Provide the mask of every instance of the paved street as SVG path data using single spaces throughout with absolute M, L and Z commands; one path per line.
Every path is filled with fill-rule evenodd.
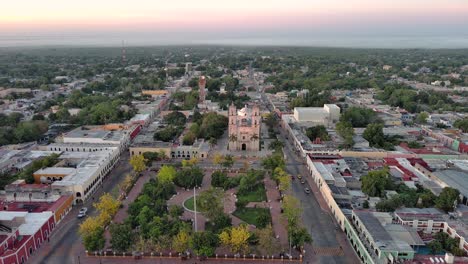
M 359 263 L 358 259 L 346 241 L 341 238 L 345 235 L 338 227 L 329 213 L 328 208 L 324 202 L 319 203 L 320 199 L 323 199 L 317 189 L 310 186 L 308 182 L 302 184 L 297 179 L 292 182 L 293 194 L 300 200 L 303 208 L 303 215 L 302 219 L 304 224 L 311 234 L 313 239 L 313 250 L 306 248 L 306 256 L 305 260 L 311 263 Z M 279 135 L 280 140 L 285 143 L 284 151 L 287 161 L 287 166 L 286 168 L 288 173 L 295 176 L 299 174 L 304 177 L 309 175 L 305 166 L 300 164 L 302 161 L 294 152 L 290 143 L 281 135 Z M 307 195 L 304 191 L 304 187 L 308 187 L 313 193 Z
M 78 255 L 83 260 L 85 252 L 77 232 L 79 223 L 85 220 L 83 219 L 77 219 L 78 210 L 83 206 L 75 206 L 73 209 L 64 219 L 53 232 L 50 239 L 50 242 L 43 244 L 39 250 L 35 252 L 30 260 L 30 263 L 59 264 L 71 263 L 73 264 L 78 263 Z M 98 188 L 94 195 L 96 201 L 105 192 L 111 192 L 124 178 L 132 169 L 128 162 L 128 152 L 124 152 L 118 164 L 110 173 L 104 181 L 102 188 Z M 83 205 L 88 208 L 89 215 L 95 215 L 96 211 L 92 206 L 93 201 L 91 198 Z M 80 263 L 88 263 L 90 262 L 80 261 Z

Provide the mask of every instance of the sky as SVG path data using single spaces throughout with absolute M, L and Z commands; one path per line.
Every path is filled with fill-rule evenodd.
M 74 1 L 53 0 L 16 0 L 3 2 L 0 9 L 0 46 L 33 44 L 70 45 L 120 45 L 123 39 L 128 45 L 207 44 L 285 45 L 353 46 L 412 47 L 424 46 L 447 47 L 468 47 L 468 0 L 237 0 L 233 1 L 215 0 L 85 0 Z

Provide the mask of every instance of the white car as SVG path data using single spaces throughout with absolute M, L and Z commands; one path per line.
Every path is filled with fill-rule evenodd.
M 79 212 L 78 216 L 76 217 L 81 218 L 85 217 L 88 210 L 86 207 L 84 207 L 80 209 Z

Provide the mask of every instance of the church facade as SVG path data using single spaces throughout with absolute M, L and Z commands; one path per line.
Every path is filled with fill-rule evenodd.
M 261 121 L 260 110 L 258 105 L 246 106 L 239 110 L 232 103 L 229 108 L 229 125 L 228 129 L 229 135 L 229 145 L 228 143 L 229 150 L 236 151 L 260 151 L 260 133 Z

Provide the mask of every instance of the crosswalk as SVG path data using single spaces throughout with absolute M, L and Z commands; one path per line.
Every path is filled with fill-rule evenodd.
M 339 247 L 314 247 L 314 250 L 315 254 L 323 256 L 342 256 L 344 255 L 343 250 Z

